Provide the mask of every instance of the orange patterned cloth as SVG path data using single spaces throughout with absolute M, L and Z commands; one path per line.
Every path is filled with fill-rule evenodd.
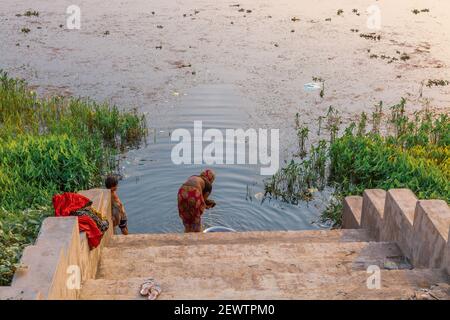
M 179 215 L 185 225 L 192 226 L 196 229 L 201 226 L 201 217 L 206 207 L 202 192 L 198 188 L 191 186 L 182 186 L 178 192 L 178 205 Z

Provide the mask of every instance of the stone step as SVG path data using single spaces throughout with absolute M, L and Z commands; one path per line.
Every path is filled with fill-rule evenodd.
M 287 272 L 298 273 L 319 270 L 324 273 L 339 275 L 345 274 L 352 270 L 365 270 L 370 265 L 376 265 L 382 268 L 386 265 L 396 264 L 403 268 L 410 268 L 409 264 L 405 265 L 402 253 L 395 243 L 373 242 L 349 242 L 335 243 L 315 242 L 297 243 L 290 243 L 215 244 L 203 245 L 167 246 L 140 248 L 107 248 L 103 250 L 97 278 L 110 279 L 122 279 L 125 273 L 128 277 L 141 277 L 150 276 L 162 279 L 179 276 L 181 277 L 202 276 L 210 277 L 219 275 L 224 278 L 256 273 L 269 274 L 276 272 Z
M 368 234 L 366 230 L 360 229 L 355 230 L 351 229 L 346 230 L 337 229 L 333 230 L 315 230 L 293 231 L 261 231 L 243 232 L 221 233 L 194 233 L 184 234 L 180 233 L 164 234 L 131 234 L 126 236 L 118 235 L 113 236 L 108 245 L 109 247 L 120 248 L 126 247 L 129 248 L 137 248 L 153 246 L 175 246 L 192 245 L 215 244 L 262 243 L 305 242 L 352 242 L 361 241 L 365 242 L 373 240 Z
M 362 196 L 346 196 L 343 201 L 342 222 L 342 229 L 357 229 L 361 228 L 361 220 L 363 200 Z
M 381 285 L 379 289 L 367 289 L 367 279 L 371 275 L 364 271 L 355 271 L 343 276 L 338 277 L 320 273 L 298 273 L 280 272 L 268 274 L 260 274 L 256 273 L 228 278 L 217 276 L 177 276 L 163 279 L 155 278 L 161 285 L 162 293 L 159 299 L 185 299 L 189 300 L 204 299 L 365 299 L 380 299 L 384 300 L 401 299 L 409 299 L 419 288 L 428 288 L 432 285 L 448 281 L 447 277 L 441 272 L 428 269 L 421 270 L 409 270 L 381 271 Z M 101 279 L 87 281 L 82 287 L 81 299 L 143 299 L 139 294 L 140 285 L 146 279 L 143 277 L 134 277 L 121 280 Z M 151 266 L 149 266 L 149 275 L 153 276 Z

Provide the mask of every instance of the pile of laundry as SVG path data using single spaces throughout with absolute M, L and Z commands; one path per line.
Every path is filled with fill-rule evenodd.
M 109 227 L 109 223 L 106 217 L 92 207 L 92 201 L 83 195 L 68 192 L 62 194 L 54 195 L 53 199 L 53 204 L 55 211 L 55 216 L 59 217 L 76 216 L 78 217 L 79 230 L 86 232 L 88 242 L 90 249 L 96 248 L 100 243 L 104 233 Z

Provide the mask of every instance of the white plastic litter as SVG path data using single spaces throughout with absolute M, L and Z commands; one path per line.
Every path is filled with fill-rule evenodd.
M 259 192 L 254 195 L 254 196 L 257 200 L 261 201 L 263 199 L 264 195 L 262 192 Z
M 308 83 L 304 84 L 304 90 L 307 91 L 311 91 L 318 90 L 322 88 L 322 84 L 320 83 L 314 82 L 310 82 L 312 83 Z

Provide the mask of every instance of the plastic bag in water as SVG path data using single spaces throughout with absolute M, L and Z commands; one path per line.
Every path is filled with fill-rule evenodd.
M 259 192 L 254 195 L 254 196 L 257 200 L 261 201 L 264 197 L 264 194 L 261 192 Z
M 322 84 L 315 82 L 310 82 L 312 83 L 308 83 L 304 84 L 304 90 L 307 91 L 311 91 L 318 90 L 322 88 Z

